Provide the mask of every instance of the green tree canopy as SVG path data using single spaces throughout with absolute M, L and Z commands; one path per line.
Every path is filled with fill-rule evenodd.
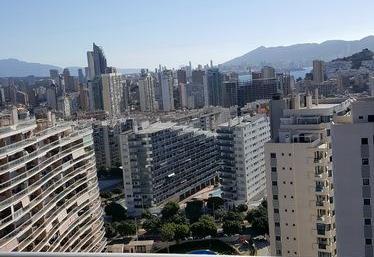
M 246 218 L 247 221 L 252 224 L 252 228 L 257 232 L 261 234 L 265 234 L 269 232 L 268 224 L 267 209 L 267 202 L 263 201 L 259 207 L 255 209 L 251 210 L 247 213 Z
M 178 241 L 189 237 L 190 233 L 190 229 L 188 225 L 186 224 L 176 224 L 175 227 L 175 235 L 174 239 Z
M 115 223 L 115 227 L 118 232 L 121 236 L 126 236 L 135 235 L 136 233 L 136 225 L 134 221 L 130 220 L 124 220 L 126 221 L 117 222 Z
M 110 202 L 105 208 L 105 212 L 107 215 L 112 217 L 112 221 L 116 222 L 117 221 L 122 221 L 127 219 L 127 210 L 121 205 L 115 202 Z
M 156 217 L 157 216 L 153 216 L 148 219 L 145 220 L 142 226 L 146 231 L 152 234 L 157 234 L 161 231 L 160 230 L 162 224 L 160 218 Z
M 191 230 L 193 237 L 198 238 L 203 238 L 207 236 L 212 236 L 212 237 L 216 236 L 217 232 L 217 227 L 212 217 L 208 215 L 202 215 L 199 220 L 191 225 Z
M 169 220 L 172 217 L 178 213 L 179 209 L 179 204 L 175 202 L 169 202 L 167 203 L 166 203 L 161 212 L 162 218 L 165 221 Z
M 173 223 L 167 223 L 163 225 L 162 224 L 161 231 L 161 235 L 162 241 L 169 242 L 167 241 L 172 241 L 175 237 L 175 235 L 176 225 Z
M 230 221 L 228 220 L 223 222 L 223 232 L 228 235 L 230 235 L 239 234 L 241 231 L 241 222 L 237 221 Z
M 233 211 L 228 211 L 224 217 L 223 220 L 226 221 L 237 221 L 241 223 L 242 221 L 243 223 L 244 218 L 243 214 L 239 212 Z
M 191 223 L 196 222 L 201 216 L 203 212 L 203 201 L 199 200 L 192 200 L 194 201 L 187 202 L 185 210 L 186 217 L 190 220 Z
M 248 206 L 245 204 L 241 204 L 237 206 L 236 209 L 238 212 L 244 212 L 248 211 Z
M 208 198 L 207 203 L 207 208 L 211 209 L 209 210 L 217 209 L 222 206 L 224 205 L 224 201 L 221 197 L 217 197 L 216 196 Z

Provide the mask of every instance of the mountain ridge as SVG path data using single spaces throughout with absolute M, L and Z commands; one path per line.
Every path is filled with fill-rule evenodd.
M 3 59 L 0 59 L 0 77 L 25 77 L 29 76 L 44 77 L 49 77 L 49 69 L 57 69 L 61 73 L 64 68 L 55 65 L 45 64 L 34 62 L 29 62 L 17 59 L 18 58 L 7 58 Z M 70 71 L 71 75 L 76 76 L 78 75 L 78 69 L 80 68 L 84 69 L 84 67 L 73 66 L 67 67 Z M 140 69 L 130 69 L 132 68 L 127 69 L 119 68 L 118 71 L 124 74 L 132 73 L 140 71 Z
M 374 51 L 374 36 L 371 35 L 358 40 L 329 40 L 319 43 L 301 43 L 285 46 L 278 46 L 268 47 L 262 46 L 255 48 L 255 49 L 240 56 L 232 59 L 220 65 L 222 67 L 241 67 L 256 66 L 271 65 L 277 68 L 290 68 L 311 66 L 313 59 L 321 59 L 325 61 L 329 61 L 333 59 L 340 58 L 351 55 L 354 53 L 366 48 L 370 50 Z

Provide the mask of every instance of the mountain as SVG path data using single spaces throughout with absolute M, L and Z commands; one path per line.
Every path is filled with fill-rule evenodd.
M 0 77 L 22 77 L 31 75 L 38 76 L 49 76 L 49 70 L 52 69 L 57 69 L 61 70 L 61 68 L 56 66 L 44 64 L 27 62 L 18 60 L 16 59 L 11 58 L 9 59 L 4 59 L 0 60 Z
M 24 77 L 32 75 L 38 77 L 49 77 L 49 69 L 56 69 L 62 72 L 63 68 L 56 66 L 47 64 L 33 63 L 19 60 L 12 58 L 7 59 L 0 59 L 0 77 Z M 127 74 L 136 73 L 140 72 L 140 69 L 117 69 L 123 74 Z M 73 66 L 75 67 L 67 67 L 70 71 L 70 75 L 77 76 L 78 74 L 78 69 L 83 67 L 79 67 Z
M 357 40 L 353 41 L 335 40 L 331 40 L 320 43 L 313 43 L 297 44 L 288 46 L 268 47 L 261 46 L 241 56 L 221 64 L 222 68 L 244 68 L 250 66 L 256 66 L 271 65 L 277 68 L 283 68 L 308 67 L 312 65 L 312 60 L 317 59 L 328 61 L 346 56 L 349 56 L 366 48 L 370 50 L 374 51 L 374 36 L 370 36 Z

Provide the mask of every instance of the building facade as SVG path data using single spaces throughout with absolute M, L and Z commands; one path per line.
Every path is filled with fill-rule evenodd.
M 283 110 L 278 131 L 278 139 L 265 145 L 266 174 L 267 184 L 268 210 L 271 255 L 284 256 L 316 256 L 323 257 L 336 256 L 336 242 L 334 192 L 332 164 L 331 137 L 331 120 L 334 115 L 342 115 L 346 113 L 351 103 L 350 99 L 328 104 L 313 104 L 311 95 L 307 95 L 304 102 L 300 103 L 300 97 L 294 98 L 292 104 Z
M 103 110 L 107 112 L 110 117 L 116 117 L 120 116 L 125 104 L 124 101 L 123 82 L 121 74 L 113 73 L 106 74 L 101 74 L 101 81 Z
M 223 198 L 227 207 L 237 206 L 240 204 L 250 205 L 256 201 L 261 200 L 264 196 L 266 187 L 265 174 L 264 144 L 270 140 L 270 130 L 268 118 L 264 116 L 259 115 L 254 117 L 249 116 L 239 117 L 234 119 L 227 123 L 220 125 L 217 131 L 217 138 L 220 155 L 220 175 L 223 194 Z
M 167 123 L 156 123 L 145 128 L 121 135 L 121 151 L 123 170 L 123 176 L 125 192 L 125 200 L 128 210 L 131 215 L 140 215 L 145 208 L 158 213 L 162 204 L 172 200 L 178 201 L 192 194 L 213 183 L 218 175 L 218 154 L 214 134 L 210 132 L 203 131 L 185 126 L 178 126 L 174 123 L 169 122 Z
M 334 177 L 336 221 L 337 245 L 337 252 L 338 256 L 374 256 L 373 245 L 373 189 L 373 176 L 374 172 L 373 157 L 374 147 L 373 143 L 374 127 L 374 100 L 372 99 L 362 99 L 352 104 L 352 110 L 350 115 L 335 118 L 332 128 L 332 139 L 334 167 Z
M 47 119 L 40 119 L 26 118 L 19 121 L 17 111 L 14 107 L 10 113 L 3 112 L 1 116 L 0 143 L 0 197 L 1 201 L 0 214 L 1 219 L 0 232 L 0 251 L 34 251 L 73 252 L 77 251 L 90 252 L 101 252 L 105 246 L 104 231 L 101 206 L 97 182 L 94 152 L 91 127 L 74 123 L 55 123 L 53 116 L 49 114 Z

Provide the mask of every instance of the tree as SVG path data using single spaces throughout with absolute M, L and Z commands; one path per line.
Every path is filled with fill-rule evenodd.
M 161 224 L 161 220 L 157 217 L 155 216 L 153 216 L 148 219 L 145 220 L 142 226 L 146 231 L 152 234 L 158 234 L 160 231 Z
M 179 210 L 179 206 L 178 203 L 174 202 L 170 202 L 166 203 L 161 212 L 162 218 L 165 221 L 169 220 L 172 217 L 177 214 Z
M 228 235 L 232 235 L 237 234 L 241 232 L 241 222 L 237 221 L 232 221 L 226 220 L 228 221 L 224 221 L 223 226 L 223 232 Z
M 190 233 L 190 229 L 188 225 L 186 224 L 176 224 L 175 227 L 175 234 L 174 239 L 177 241 L 182 240 L 188 237 L 189 237 Z
M 116 230 L 112 225 L 111 223 L 105 223 L 104 228 L 105 226 L 105 236 L 108 238 L 112 238 L 116 236 L 117 235 L 117 231 Z
M 149 210 L 144 210 L 141 215 L 142 218 L 145 219 L 151 219 L 153 216 L 150 212 Z
M 214 211 L 214 210 L 219 208 L 220 207 L 224 205 L 224 201 L 221 197 L 217 197 L 216 196 L 208 198 L 207 203 L 207 208 Z
M 118 232 L 121 236 L 128 236 L 136 234 L 136 225 L 134 221 L 130 220 L 127 220 L 116 223 L 116 228 Z
M 204 238 L 207 236 L 212 236 L 212 237 L 216 236 L 217 232 L 217 227 L 212 217 L 207 215 L 202 215 L 199 220 L 191 225 L 191 230 L 193 237 L 198 238 Z
M 221 208 L 215 209 L 213 214 L 215 219 L 221 221 L 222 221 L 222 219 L 226 216 L 227 212 L 223 207 L 219 207 Z
M 112 196 L 110 192 L 100 192 L 100 196 L 103 198 L 108 199 L 112 197 Z
M 105 207 L 105 211 L 107 215 L 112 217 L 112 221 L 122 221 L 127 219 L 127 210 L 121 205 L 115 202 L 111 202 Z
M 224 217 L 223 220 L 226 221 L 237 221 L 241 223 L 242 221 L 243 223 L 244 218 L 243 214 L 239 212 L 232 211 L 228 211 Z
M 122 189 L 118 188 L 116 188 L 112 190 L 112 193 L 115 194 L 122 194 Z
M 253 225 L 252 226 L 252 227 L 257 233 L 262 234 L 267 234 L 269 230 L 268 226 L 267 207 L 267 202 L 263 201 L 259 206 L 258 208 L 249 211 L 246 216 L 246 220 Z
M 186 217 L 189 219 L 191 223 L 196 222 L 201 216 L 203 212 L 202 213 L 203 203 L 204 205 L 203 201 L 199 200 L 195 200 L 193 201 L 187 202 L 187 204 L 185 210 Z
M 174 223 L 167 223 L 163 225 L 162 224 L 161 231 L 161 235 L 162 241 L 168 242 L 173 240 L 175 237 L 175 231 L 176 227 Z
M 248 206 L 245 204 L 241 204 L 237 206 L 236 209 L 238 212 L 244 212 L 248 211 Z

